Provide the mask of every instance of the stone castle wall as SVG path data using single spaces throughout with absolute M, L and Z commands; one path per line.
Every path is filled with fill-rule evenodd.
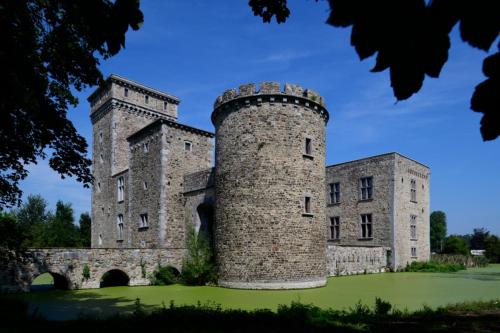
M 217 99 L 212 117 L 216 130 L 216 151 L 215 184 L 216 212 L 215 244 L 220 286 L 247 288 L 294 288 L 324 285 L 326 281 L 326 250 L 324 205 L 325 157 L 325 126 L 328 116 L 321 97 L 311 91 L 287 84 L 283 93 L 277 83 L 262 83 L 259 92 L 255 92 L 255 85 L 240 86 L 239 92 L 233 89 L 227 91 Z M 312 140 L 312 151 L 306 155 L 305 148 L 306 138 Z M 311 198 L 311 212 L 305 212 L 305 196 Z
M 124 272 L 129 278 L 129 285 L 133 286 L 140 285 L 146 285 L 150 283 L 148 276 L 160 265 L 164 266 L 169 265 L 181 269 L 182 259 L 185 254 L 183 249 L 77 249 L 54 248 L 50 249 L 31 249 L 26 252 L 23 260 L 10 260 L 3 264 L 0 273 L 0 292 L 6 292 L 29 291 L 32 282 L 39 274 L 50 273 L 57 279 L 63 280 L 67 289 L 76 289 L 99 288 L 102 276 L 107 272 L 115 269 Z M 90 279 L 84 279 L 83 270 L 86 265 L 90 270 Z
M 413 261 L 426 261 L 430 259 L 430 173 L 429 167 L 398 154 L 396 158 L 395 189 L 395 205 L 394 218 L 395 222 L 394 231 L 394 263 L 393 265 L 395 269 L 403 268 L 409 263 Z M 411 234 L 411 215 L 416 216 L 416 238 L 413 238 Z M 415 180 L 416 200 L 412 202 L 411 193 L 411 181 Z M 410 252 L 413 246 L 416 250 L 416 256 Z
M 333 245 L 329 244 L 327 247 L 327 264 L 328 276 L 334 276 L 385 272 L 390 263 L 388 261 L 387 252 L 391 248 L 383 247 L 342 246 Z

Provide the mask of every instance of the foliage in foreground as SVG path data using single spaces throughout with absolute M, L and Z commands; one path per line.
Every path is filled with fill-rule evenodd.
M 466 266 L 462 264 L 450 263 L 439 263 L 431 261 L 427 262 L 413 262 L 405 267 L 404 271 L 407 272 L 456 272 L 460 270 L 465 270 Z
M 173 303 L 160 309 L 148 311 L 137 298 L 131 314 L 114 316 L 106 319 L 88 318 L 62 322 L 45 320 L 39 316 L 30 313 L 26 304 L 18 299 L 8 299 L 0 301 L 0 311 L 4 316 L 2 332 L 16 332 L 26 330 L 60 332 L 104 332 L 108 331 L 131 332 L 155 330 L 159 327 L 168 328 L 168 332 L 308 332 L 430 332 L 497 332 L 500 328 L 500 300 L 485 302 L 467 302 L 434 309 L 427 307 L 414 312 L 391 309 L 391 304 L 377 298 L 373 308 L 359 303 L 346 310 L 321 309 L 313 305 L 293 302 L 289 305 L 280 305 L 276 312 L 266 309 L 260 309 L 249 311 L 234 309 L 224 309 L 219 305 L 210 303 L 193 306 L 177 306 Z
M 213 261 L 213 257 L 209 242 L 203 233 L 197 233 L 192 226 L 188 226 L 186 244 L 188 253 L 183 262 L 182 270 L 181 274 L 183 282 L 188 285 L 204 285 L 208 283 L 214 283 L 216 280 L 216 268 Z

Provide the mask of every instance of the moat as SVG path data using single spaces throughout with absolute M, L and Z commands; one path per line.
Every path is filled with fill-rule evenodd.
M 50 319 L 61 320 L 75 318 L 83 314 L 109 315 L 118 312 L 129 312 L 133 310 L 135 298 L 140 298 L 146 309 L 153 309 L 163 305 L 168 306 L 172 300 L 176 305 L 204 303 L 209 302 L 219 304 L 224 308 L 233 308 L 250 309 L 263 308 L 276 309 L 279 304 L 289 304 L 293 301 L 299 301 L 303 303 L 312 303 L 322 308 L 332 308 L 339 309 L 353 307 L 358 301 L 372 306 L 376 296 L 392 303 L 396 308 L 414 310 L 421 308 L 425 305 L 432 307 L 466 301 L 500 299 L 500 263 L 483 268 L 470 269 L 453 273 L 394 273 L 372 274 L 329 278 L 327 286 L 322 288 L 299 290 L 265 291 L 239 290 L 205 286 L 201 287 L 191 287 L 176 285 L 157 287 L 153 286 L 139 287 L 115 287 L 87 290 L 60 291 L 60 290 L 35 292 L 13 296 L 23 298 L 29 302 L 31 309 L 37 308 L 39 313 Z

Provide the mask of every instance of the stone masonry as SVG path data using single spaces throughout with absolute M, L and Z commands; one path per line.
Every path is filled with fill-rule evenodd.
M 395 152 L 325 167 L 325 129 L 329 116 L 324 99 L 315 91 L 295 85 L 270 82 L 242 85 L 237 89 L 229 89 L 216 99 L 211 117 L 216 134 L 177 122 L 177 110 L 180 100 L 175 96 L 113 74 L 89 98 L 93 138 L 92 249 L 32 249 L 26 255 L 27 261 L 13 261 L 0 274 L 0 291 L 28 290 L 33 278 L 44 272 L 51 272 L 59 286 L 70 288 L 98 288 L 101 275 L 110 270 L 119 270 L 128 276 L 130 285 L 144 285 L 149 283 L 143 271 L 151 272 L 158 264 L 175 266 L 180 270 L 186 251 L 186 231 L 189 226 L 208 237 L 215 256 L 219 285 L 227 287 L 269 289 L 318 287 L 326 284 L 326 276 L 382 272 L 388 269 L 398 269 L 415 260 L 424 261 L 430 257 L 429 239 L 430 168 Z M 82 281 L 82 271 L 85 265 L 89 265 L 92 279 Z

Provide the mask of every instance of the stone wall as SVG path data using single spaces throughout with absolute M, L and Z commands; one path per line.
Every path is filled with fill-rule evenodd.
M 430 259 L 430 170 L 427 166 L 398 154 L 396 157 L 395 192 L 394 231 L 394 266 L 396 269 L 403 268 L 409 263 L 413 261 L 426 261 Z M 411 238 L 411 215 L 416 216 L 416 238 Z M 416 200 L 412 202 L 411 193 L 411 181 L 415 180 Z M 416 250 L 416 255 L 412 255 L 411 250 L 413 246 Z
M 325 195 L 327 199 L 326 213 L 328 221 L 331 217 L 339 217 L 340 223 L 340 237 L 335 242 L 340 245 L 359 246 L 392 246 L 392 209 L 394 169 L 394 154 L 385 154 L 378 156 L 334 165 L 326 168 L 326 182 Z M 362 239 L 361 224 L 361 214 L 372 214 L 372 237 Z M 372 199 L 362 200 L 360 192 L 360 180 L 364 177 L 372 177 Z M 340 203 L 330 203 L 330 183 L 340 183 Z
M 358 274 L 371 273 L 376 273 L 385 272 L 390 263 L 388 263 L 387 256 L 387 252 L 391 249 L 387 247 L 372 247 L 350 246 L 341 246 L 328 244 L 326 254 L 327 252 L 327 264 L 328 276 L 334 276 Z
M 278 83 L 262 83 L 257 93 L 254 85 L 242 85 L 238 91 L 230 89 L 217 99 L 212 117 L 216 130 L 216 153 L 215 182 L 216 214 L 215 243 L 220 285 L 239 288 L 298 288 L 324 285 L 326 281 L 326 238 L 324 185 L 325 179 L 325 126 L 328 115 L 321 98 L 309 90 L 287 84 L 283 93 Z M 311 212 L 305 212 L 305 196 L 311 197 Z M 312 151 L 307 155 L 305 151 L 306 138 L 312 140 Z
M 185 253 L 183 249 L 163 249 L 159 250 L 151 249 L 75 249 L 53 248 L 51 249 L 31 249 L 25 253 L 24 260 L 10 260 L 3 264 L 0 273 L 0 292 L 6 292 L 29 291 L 32 282 L 39 274 L 49 273 L 65 282 L 68 289 L 99 288 L 101 278 L 106 272 L 116 269 L 125 273 L 129 278 L 129 286 L 149 285 L 148 276 L 160 265 L 172 265 L 181 271 L 182 259 Z M 90 270 L 90 277 L 87 281 L 83 276 L 83 270 L 86 265 Z

